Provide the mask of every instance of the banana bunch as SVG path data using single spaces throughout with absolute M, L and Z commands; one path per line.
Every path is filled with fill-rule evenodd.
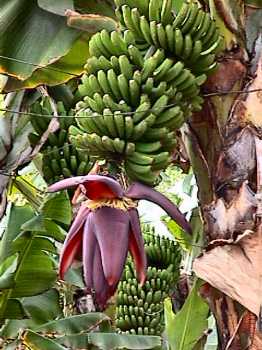
M 163 302 L 166 297 L 171 294 L 174 286 L 179 276 L 179 268 L 181 257 L 178 246 L 172 241 L 166 238 L 161 238 L 155 234 L 153 228 L 149 225 L 144 225 L 143 229 L 145 244 L 148 260 L 147 280 L 142 288 L 138 283 L 135 274 L 132 262 L 128 260 L 120 283 L 118 287 L 116 319 L 116 326 L 120 332 L 130 334 L 160 335 L 164 329 L 164 325 Z
M 196 75 L 212 72 L 216 68 L 215 53 L 219 50 L 222 40 L 216 25 L 215 21 L 211 19 L 210 15 L 202 10 L 197 3 L 192 2 L 183 4 L 178 14 L 174 15 L 172 11 L 172 0 L 155 0 L 145 1 L 146 5 L 141 6 L 139 1 L 132 2 L 123 0 L 116 0 L 117 9 L 116 14 L 121 24 L 123 29 L 127 28 L 133 32 L 137 43 L 141 43 L 142 37 L 148 45 L 164 49 L 167 55 L 176 60 L 182 60 L 185 65 Z
M 160 171 L 170 163 L 170 155 L 176 145 L 176 132 L 194 111 L 200 110 L 203 100 L 200 95 L 200 86 L 205 82 L 207 75 L 216 68 L 215 54 L 220 45 L 221 39 L 214 21 L 194 3 L 184 4 L 176 16 L 171 12 L 172 0 L 147 0 L 143 1 L 116 0 L 116 11 L 122 30 L 109 32 L 103 30 L 92 37 L 89 43 L 90 57 L 87 62 L 79 91 L 83 98 L 76 106 L 76 116 L 77 126 L 70 126 L 70 140 L 77 148 L 87 150 L 96 157 L 109 158 L 123 165 L 129 178 L 151 185 L 155 184 Z
M 42 149 L 43 159 L 42 157 L 43 165 L 43 175 L 48 184 L 51 184 L 63 178 L 79 175 L 84 175 L 88 173 L 92 166 L 92 163 L 88 154 L 77 150 L 76 147 L 69 143 L 69 139 L 68 128 L 75 123 L 73 116 L 70 118 L 61 101 L 57 103 L 58 114 L 62 116 L 68 116 L 65 118 L 59 118 L 60 127 L 58 131 L 54 133 L 50 133 L 47 140 Z M 31 123 L 34 129 L 34 133 L 29 134 L 29 139 L 32 145 L 36 145 L 40 141 L 41 137 L 46 130 L 51 119 L 46 117 L 32 116 L 31 119 Z M 32 106 L 30 112 L 40 115 L 52 115 L 52 111 L 48 99 L 43 99 L 42 103 L 36 101 Z

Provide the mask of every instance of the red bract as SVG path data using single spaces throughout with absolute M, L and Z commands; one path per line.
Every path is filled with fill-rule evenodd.
M 73 199 L 75 203 L 81 194 L 88 198 L 81 206 L 71 226 L 64 244 L 60 257 L 59 275 L 62 280 L 66 272 L 78 255 L 82 252 L 84 278 L 87 289 L 94 292 L 95 299 L 100 309 L 104 309 L 108 300 L 114 293 L 123 271 L 126 258 L 129 251 L 134 261 L 138 278 L 142 285 L 146 278 L 146 258 L 138 214 L 135 200 L 146 199 L 159 205 L 186 231 L 191 232 L 190 226 L 183 215 L 173 203 L 160 193 L 149 187 L 139 183 L 132 184 L 125 192 L 118 182 L 111 178 L 99 175 L 87 175 L 66 179 L 53 184 L 48 188 L 48 192 L 56 192 L 71 187 L 78 186 Z

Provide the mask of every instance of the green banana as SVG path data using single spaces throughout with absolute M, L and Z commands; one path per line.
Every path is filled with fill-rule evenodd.
M 124 117 L 120 111 L 116 111 L 115 113 L 114 111 L 114 120 L 118 136 L 122 139 L 125 137 L 125 119 Z
M 118 137 L 117 136 L 117 130 L 114 121 L 114 115 L 110 109 L 105 109 L 103 112 L 103 117 L 104 123 L 110 136 L 114 138 Z
M 125 76 L 128 80 L 132 78 L 133 74 L 133 66 L 130 62 L 127 56 L 125 55 L 121 55 L 119 58 L 119 64 L 121 73 Z
M 118 81 L 117 76 L 114 70 L 112 69 L 110 69 L 107 73 L 107 80 L 111 91 L 114 97 L 117 101 L 121 100 L 122 96 L 121 95 L 120 89 Z M 105 94 L 109 96 L 112 94 L 110 93 L 109 94 Z
M 161 148 L 161 143 L 159 141 L 155 141 L 155 142 L 146 143 L 138 142 L 136 144 L 136 151 L 139 152 L 148 154 L 153 153 L 157 151 Z

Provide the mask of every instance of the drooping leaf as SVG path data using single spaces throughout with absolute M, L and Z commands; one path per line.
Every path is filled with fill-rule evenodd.
M 38 324 L 42 324 L 55 319 L 55 318 L 62 317 L 62 312 L 61 307 L 59 303 L 59 292 L 55 289 L 50 289 L 50 290 L 42 294 L 35 296 L 23 298 L 22 303 L 24 308 L 34 322 Z
M 7 225 L 7 228 L 3 236 L 1 241 L 0 256 L 0 263 L 4 261 L 4 259 L 12 254 L 12 243 L 16 237 L 21 233 L 20 229 L 23 224 L 28 220 L 30 220 L 33 216 L 33 212 L 32 208 L 28 205 L 21 207 L 13 205 L 12 205 L 9 218 Z
M 57 1 L 49 0 L 37 0 L 38 6 L 45 10 L 53 13 L 59 15 L 63 16 L 65 15 L 65 11 L 68 9 L 74 10 L 74 1 L 72 0 L 61 0 Z
M 15 178 L 12 183 L 12 193 L 14 190 L 18 190 L 18 192 L 22 194 L 35 210 L 36 210 L 40 207 L 42 198 L 41 197 L 38 193 L 35 188 L 32 187 L 31 184 L 24 180 L 22 176 L 18 176 L 20 177 Z
M 16 319 L 10 320 L 6 320 L 0 331 L 0 337 L 4 339 L 9 339 L 16 338 L 18 330 L 32 329 L 32 328 L 44 323 L 62 316 L 62 312 L 59 303 L 59 295 L 56 289 L 52 289 L 47 292 L 40 295 L 19 299 L 28 318 L 21 320 Z
M 75 40 L 70 49 L 69 52 L 59 59 L 59 60 L 52 63 L 45 68 L 39 68 L 35 70 L 30 77 L 23 81 L 20 80 L 14 77 L 10 77 L 5 85 L 4 89 L 6 92 L 20 89 L 31 88 L 44 84 L 51 86 L 54 86 L 62 82 L 66 82 L 71 79 L 83 73 L 85 64 L 89 54 L 88 47 L 89 37 L 89 33 L 85 33 Z
M 43 10 L 38 6 L 36 1 L 18 0 L 13 0 L 10 4 L 10 0 L 2 0 L 0 7 L 0 28 L 1 32 L 0 45 L 1 55 L 12 58 L 10 59 L 0 58 L 0 72 L 14 76 L 18 79 L 23 80 L 29 78 L 36 69 L 38 65 L 46 66 L 58 60 L 67 53 L 80 33 L 80 32 L 66 26 L 66 19 L 62 17 Z M 21 61 L 33 63 L 27 65 Z M 15 60 L 20 60 L 20 63 Z
M 208 321 L 207 321 L 209 309 L 208 305 L 204 301 L 198 294 L 198 291 L 201 284 L 201 280 L 197 280 L 194 285 L 190 293 L 187 298 L 185 303 L 180 311 L 176 315 L 172 310 L 172 305 L 171 300 L 167 298 L 164 303 L 165 311 L 165 315 L 166 331 L 170 348 L 172 350 L 192 350 L 199 340 L 203 335 L 204 331 L 208 328 Z
M 158 346 L 161 346 L 161 338 L 157 336 L 148 336 L 130 335 L 126 335 L 110 333 L 89 333 L 89 343 L 94 345 L 98 347 L 98 348 L 102 350 L 125 349 L 139 350 L 140 349 L 152 349 Z
M 53 262 L 45 253 L 41 252 L 37 254 L 31 251 L 29 246 L 31 242 L 30 243 L 30 237 L 25 243 L 25 249 L 29 249 L 25 252 L 23 252 L 23 259 L 20 263 L 20 269 L 16 271 L 15 278 L 15 286 L 12 291 L 12 297 L 18 297 L 31 296 L 39 294 L 44 292 L 51 288 L 57 277 Z
M 91 328 L 93 328 L 97 325 L 101 324 L 103 322 L 108 322 L 110 319 L 105 314 L 97 312 L 82 314 L 69 317 L 57 320 L 44 324 L 39 327 L 35 328 L 35 331 L 48 332 L 54 332 L 61 335 L 68 334 L 73 334 L 82 332 L 87 331 Z
M 45 235 L 43 236 L 54 238 L 56 241 L 63 242 L 66 234 L 66 231 L 60 226 L 51 220 L 49 219 L 45 219 L 42 214 L 38 214 L 40 215 L 35 216 L 30 220 L 23 224 L 21 228 L 25 231 L 37 231 L 39 235 Z
M 42 336 L 32 331 L 28 330 L 24 335 L 23 339 L 23 343 L 30 349 L 35 350 L 66 350 L 68 349 L 64 347 L 56 342 L 52 340 Z
M 55 265 L 52 256 L 57 254 L 57 249 L 50 237 L 55 238 L 54 232 L 47 232 L 43 222 L 47 221 L 54 224 L 56 229 L 60 226 L 52 221 L 53 215 L 56 217 L 55 205 L 58 205 L 65 212 L 57 218 L 61 222 L 66 223 L 71 221 L 71 210 L 68 198 L 63 192 L 50 197 L 44 204 L 39 216 L 34 216 L 30 207 L 19 207 L 13 206 L 10 214 L 8 226 L 9 229 L 5 231 L 1 242 L 1 247 L 3 254 L 7 254 L 7 258 L 0 263 L 0 286 L 3 291 L 0 297 L 0 318 L 3 319 L 7 311 L 8 305 L 10 298 L 18 298 L 35 296 L 44 292 L 51 288 L 57 277 Z M 13 312 L 18 311 L 17 318 L 21 318 L 21 311 L 16 307 Z M 42 219 L 46 215 L 51 219 Z M 30 220 L 26 223 L 26 219 Z
M 52 197 L 44 203 L 43 207 L 41 211 L 43 215 L 46 219 L 53 219 L 54 221 L 68 225 L 71 223 L 72 217 L 72 213 L 70 203 L 68 196 L 65 192 L 61 192 L 54 195 L 51 195 Z

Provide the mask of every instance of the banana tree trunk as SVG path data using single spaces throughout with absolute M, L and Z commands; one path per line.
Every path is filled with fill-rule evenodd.
M 207 246 L 202 255 L 195 260 L 194 267 L 195 273 L 206 282 L 202 288 L 202 292 L 216 318 L 219 341 L 218 349 L 225 350 L 245 349 L 254 350 L 262 349 L 262 341 L 260 321 L 262 298 L 262 205 L 262 69 L 262 36 L 261 32 L 262 10 L 245 6 L 243 1 L 233 1 L 211 0 L 209 3 L 211 11 L 217 20 L 225 37 L 227 49 L 221 58 L 219 70 L 210 78 L 205 87 L 205 103 L 202 111 L 194 115 L 188 124 L 182 131 L 182 139 L 195 174 L 199 188 L 199 198 L 205 230 L 205 234 Z

